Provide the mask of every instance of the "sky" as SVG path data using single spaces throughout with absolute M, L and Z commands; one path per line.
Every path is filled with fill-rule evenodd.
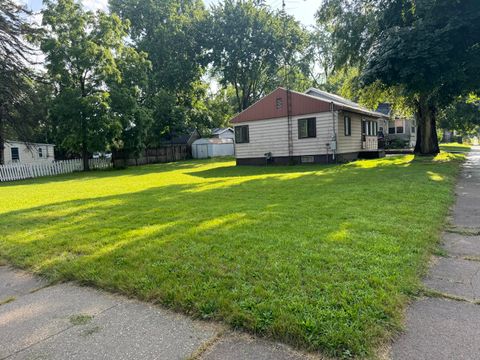
M 287 13 L 292 15 L 303 24 L 307 27 L 315 24 L 314 16 L 320 5 L 321 0 L 285 0 Z M 85 6 L 87 8 L 91 10 L 103 9 L 107 9 L 108 0 L 81 0 Z M 21 2 L 25 2 L 28 6 L 34 10 L 39 10 L 42 4 L 42 0 L 21 0 Z M 281 9 L 282 5 L 282 0 L 265 0 L 273 9 Z M 207 6 L 214 3 L 216 3 L 220 0 L 204 0 Z

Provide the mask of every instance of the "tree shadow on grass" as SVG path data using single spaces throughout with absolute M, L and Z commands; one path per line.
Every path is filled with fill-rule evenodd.
M 127 177 L 142 176 L 152 174 L 188 170 L 204 166 L 213 161 L 191 160 L 184 160 L 186 161 L 181 161 L 169 163 L 150 164 L 138 166 L 132 166 L 125 169 L 117 169 L 95 170 L 84 172 L 77 172 L 66 174 L 51 176 L 46 176 L 33 179 L 28 179 L 9 182 L 0 182 L 0 188 L 3 187 L 38 184 L 46 184 L 69 181 L 75 182 L 105 178 L 120 177 L 129 178 Z M 227 163 L 232 160 L 224 159 L 217 162 L 223 162 Z

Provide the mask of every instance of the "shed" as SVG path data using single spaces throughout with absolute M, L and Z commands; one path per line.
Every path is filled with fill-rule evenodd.
M 234 143 L 232 139 L 210 138 L 202 138 L 193 142 L 192 147 L 192 152 L 193 158 L 205 158 L 227 156 L 234 156 Z
M 7 164 L 17 163 L 26 164 L 49 163 L 55 161 L 54 149 L 55 145 L 51 144 L 27 142 L 22 141 L 6 140 L 4 146 L 4 163 Z

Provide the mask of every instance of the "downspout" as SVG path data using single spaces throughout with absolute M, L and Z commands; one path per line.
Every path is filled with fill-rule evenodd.
M 334 146 L 332 146 L 332 158 L 335 162 L 336 157 L 337 145 L 336 126 L 335 119 L 334 104 L 332 101 L 330 104 L 330 109 L 332 116 L 332 120 L 333 132 L 332 141 L 334 144 Z

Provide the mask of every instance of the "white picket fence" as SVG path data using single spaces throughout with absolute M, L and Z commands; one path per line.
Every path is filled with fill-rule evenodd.
M 78 171 L 83 171 L 83 163 L 82 159 L 74 159 L 72 160 L 56 161 L 49 163 L 25 164 L 16 164 L 0 165 L 0 182 L 11 181 L 48 176 L 70 173 Z M 100 170 L 112 167 L 111 159 L 89 159 L 89 166 L 91 170 Z

